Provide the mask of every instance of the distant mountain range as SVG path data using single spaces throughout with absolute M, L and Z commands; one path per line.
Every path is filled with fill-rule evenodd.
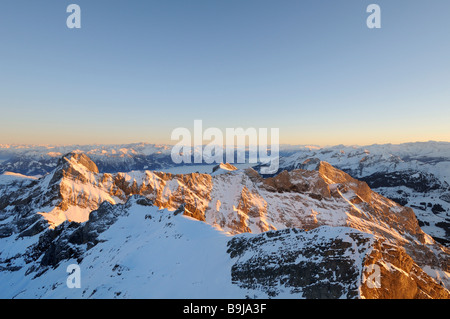
M 83 152 L 95 161 L 102 172 L 127 172 L 133 170 L 154 170 L 174 166 L 170 156 L 171 145 L 160 145 L 141 143 L 136 144 L 114 145 L 73 145 L 61 146 L 39 145 L 0 145 L 0 174 L 7 172 L 12 172 L 19 173 L 30 176 L 45 175 L 53 170 L 61 156 L 73 151 Z
M 132 144 L 108 145 L 67 145 L 63 146 L 41 145 L 28 145 L 0 144 L 0 174 L 7 172 L 14 172 L 29 176 L 44 175 L 52 171 L 55 167 L 60 157 L 70 152 L 82 152 L 89 156 L 97 165 L 100 171 L 107 173 L 126 172 L 134 170 L 155 170 L 166 169 L 186 164 L 177 164 L 173 162 L 171 155 L 172 145 L 140 143 Z M 305 147 L 304 146 L 280 145 L 280 156 L 288 156 Z M 248 158 L 248 151 L 245 156 Z M 195 153 L 194 148 L 191 152 Z

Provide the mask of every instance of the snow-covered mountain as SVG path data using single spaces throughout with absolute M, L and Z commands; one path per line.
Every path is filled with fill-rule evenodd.
M 102 173 L 86 153 L 72 152 L 60 158 L 52 172 L 36 180 L 24 178 L 0 189 L 0 243 L 3 248 L 0 253 L 0 281 L 5 288 L 1 293 L 4 298 L 49 297 L 57 298 L 88 297 L 226 298 L 265 297 L 322 298 L 448 298 L 450 283 L 450 252 L 422 230 L 412 210 L 373 192 L 366 184 L 324 162 L 318 162 L 314 169 L 285 171 L 273 177 L 263 178 L 253 169 L 237 169 L 228 164 L 219 165 L 211 174 L 173 174 L 155 171 L 135 171 L 124 173 Z M 67 265 L 77 263 L 82 268 L 82 289 L 72 290 L 65 285 Z M 370 276 L 370 265 L 377 265 L 380 271 L 381 287 L 370 287 L 367 280 Z
M 314 168 L 321 161 L 325 161 L 358 179 L 367 182 L 369 186 L 377 192 L 405 206 L 412 207 L 423 229 L 442 243 L 448 245 L 450 244 L 450 143 L 444 142 L 420 142 L 395 145 L 375 145 L 360 147 L 337 146 L 318 149 L 314 148 L 305 148 L 290 156 L 280 158 L 280 165 L 279 172 L 301 168 L 306 169 Z

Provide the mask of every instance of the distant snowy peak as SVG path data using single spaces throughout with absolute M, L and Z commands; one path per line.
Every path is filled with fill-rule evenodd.
M 214 166 L 212 170 L 212 173 L 213 177 L 215 175 L 236 171 L 237 169 L 236 167 L 228 163 L 221 163 L 218 165 Z

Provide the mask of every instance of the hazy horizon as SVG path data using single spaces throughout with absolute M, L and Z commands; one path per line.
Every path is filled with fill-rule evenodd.
M 140 142 L 120 143 L 95 143 L 81 144 L 77 143 L 73 144 L 49 144 L 41 143 L 43 144 L 17 143 L 0 143 L 0 148 L 4 148 L 6 146 L 18 146 L 41 147 L 53 147 L 51 148 L 74 146 L 113 146 L 138 145 L 142 144 L 146 145 L 165 146 L 173 146 L 177 144 L 175 142 L 169 143 L 158 143 L 148 142 L 138 141 Z M 310 147 L 327 148 L 340 146 L 347 147 L 361 147 L 391 145 L 395 146 L 398 145 L 410 144 L 423 143 L 450 143 L 450 141 L 445 141 L 430 140 L 426 141 L 414 141 L 399 143 L 386 143 L 358 144 L 337 144 L 321 145 L 309 143 L 303 144 L 298 144 L 280 143 L 279 146 L 292 147 L 302 147 L 306 148 Z M 210 143 L 206 142 L 201 146 L 205 146 Z M 223 145 L 225 148 L 226 144 Z

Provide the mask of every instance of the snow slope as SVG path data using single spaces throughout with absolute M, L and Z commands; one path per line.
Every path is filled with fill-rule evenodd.
M 373 250 L 378 243 L 374 236 L 348 227 L 322 226 L 308 232 L 295 229 L 287 229 L 256 234 L 243 234 L 231 236 L 205 223 L 183 215 L 183 211 L 172 212 L 157 209 L 152 203 L 143 197 L 133 196 L 124 204 L 113 205 L 106 203 L 93 213 L 89 221 L 82 224 L 65 222 L 53 230 L 49 228 L 39 235 L 39 240 L 25 242 L 21 237 L 9 243 L 22 247 L 22 254 L 15 254 L 6 264 L 3 251 L 0 255 L 0 280 L 2 287 L 0 298 L 127 298 L 213 299 L 276 298 L 366 298 L 371 296 L 366 279 L 368 275 L 365 263 L 369 258 L 378 258 L 377 263 L 384 266 L 397 249 L 391 245 L 387 251 Z M 401 265 L 391 267 L 385 274 L 385 280 L 392 276 L 385 284 L 406 281 L 417 281 L 418 272 L 422 282 L 417 296 L 430 292 L 426 297 L 450 297 L 449 293 L 413 263 L 414 273 Z M 80 270 L 80 288 L 68 288 L 69 265 L 77 265 Z M 401 289 L 380 288 L 376 293 L 383 294 L 402 293 Z M 382 252 L 382 257 L 373 255 L 373 251 Z

